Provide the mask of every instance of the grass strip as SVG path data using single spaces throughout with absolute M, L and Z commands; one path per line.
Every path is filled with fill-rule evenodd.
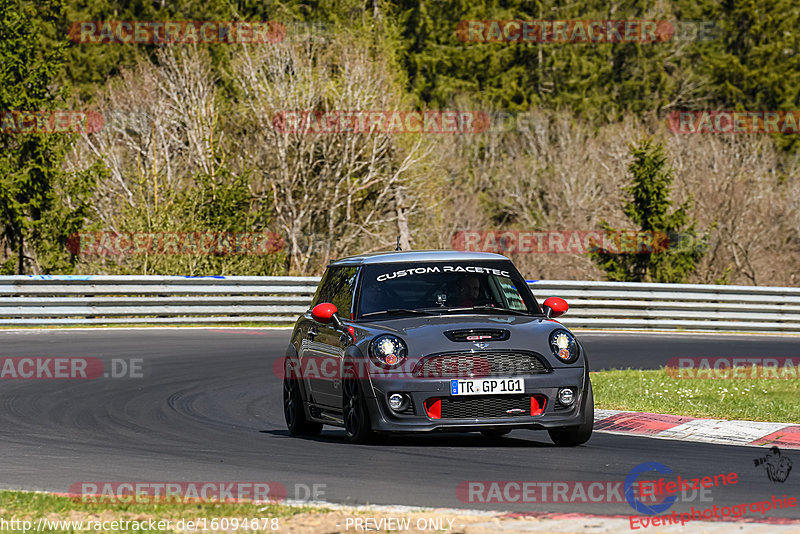
M 682 415 L 706 418 L 794 423 L 800 423 L 800 380 L 788 378 L 679 378 L 662 368 L 658 370 L 611 370 L 591 373 L 596 408 Z

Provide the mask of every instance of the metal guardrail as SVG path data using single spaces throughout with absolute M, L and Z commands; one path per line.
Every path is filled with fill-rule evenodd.
M 561 320 L 568 327 L 684 330 L 699 331 L 718 330 L 735 331 L 800 332 L 800 288 L 718 285 L 564 281 L 531 281 L 530 286 L 540 303 L 546 296 L 554 295 L 566 298 L 571 308 Z
M 293 323 L 300 314 L 307 310 L 319 281 L 318 277 L 262 277 L 250 276 L 216 277 L 150 276 L 97 276 L 43 275 L 39 276 L 0 276 L 0 325 L 70 325 L 79 324 L 192 323 L 196 324 L 253 322 L 280 323 Z
M 0 325 L 68 325 L 162 323 L 186 323 L 201 324 L 250 322 L 280 324 L 292 324 L 297 316 L 307 310 L 319 281 L 319 277 L 278 277 L 84 276 L 0 276 Z M 570 311 L 561 320 L 566 326 L 580 328 L 677 329 L 696 331 L 719 330 L 736 331 L 800 332 L 800 288 L 682 284 L 657 284 L 573 281 L 530 281 L 530 286 L 541 303 L 547 296 L 561 296 L 570 303 Z

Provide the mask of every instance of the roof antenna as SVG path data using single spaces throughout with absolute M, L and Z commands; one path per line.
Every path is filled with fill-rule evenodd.
M 396 251 L 402 251 L 402 249 L 400 245 L 400 237 L 398 234 L 397 240 Z

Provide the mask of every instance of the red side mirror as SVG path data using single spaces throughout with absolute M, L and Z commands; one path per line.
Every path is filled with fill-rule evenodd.
M 327 324 L 331 322 L 332 318 L 338 311 L 336 306 L 331 303 L 320 303 L 313 308 L 311 314 L 314 320 L 320 323 Z
M 564 299 L 557 297 L 549 297 L 544 301 L 543 306 L 545 308 L 545 312 L 548 318 L 555 318 L 560 316 L 567 312 L 569 308 L 568 303 Z

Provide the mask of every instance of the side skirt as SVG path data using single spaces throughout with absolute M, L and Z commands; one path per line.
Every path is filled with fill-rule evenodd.
M 329 425 L 344 427 L 343 415 L 341 410 L 336 410 L 329 407 L 309 403 L 309 411 L 311 418 L 313 421 Z

